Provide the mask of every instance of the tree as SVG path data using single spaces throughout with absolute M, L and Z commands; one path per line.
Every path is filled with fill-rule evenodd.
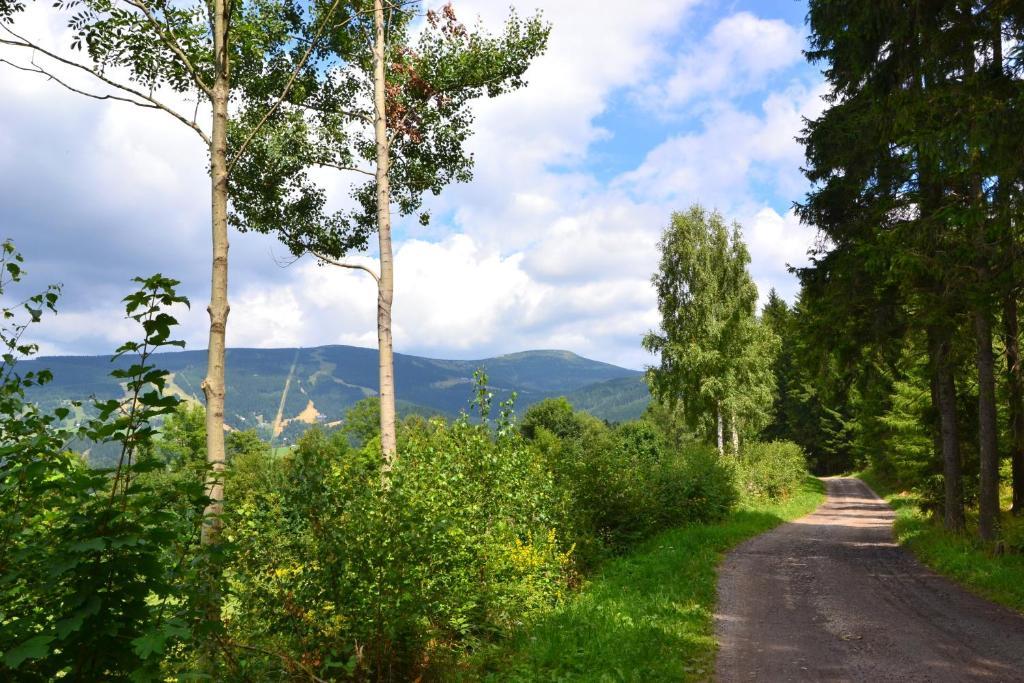
M 719 453 L 725 452 L 725 427 L 727 420 L 732 434 L 732 450 L 738 453 L 741 428 L 756 434 L 766 420 L 772 397 L 771 361 L 778 347 L 778 338 L 755 317 L 757 290 L 746 269 L 750 260 L 737 223 L 729 231 L 721 215 L 695 205 L 685 213 L 675 213 L 659 244 L 661 255 L 659 271 L 651 278 L 656 289 L 662 318 L 661 330 L 645 335 L 643 346 L 660 357 L 660 365 L 647 373 L 655 397 L 672 405 L 681 400 L 687 420 L 694 427 L 716 430 Z
M 522 77 L 532 60 L 545 49 L 548 30 L 538 16 L 522 22 L 513 13 L 499 36 L 492 36 L 480 29 L 470 30 L 458 21 L 451 6 L 426 12 L 426 25 L 417 31 L 410 24 L 420 11 L 420 2 L 385 6 L 383 0 L 362 0 L 355 5 L 364 13 L 331 36 L 327 48 L 317 55 L 332 67 L 323 70 L 317 82 L 296 90 L 275 111 L 275 124 L 264 128 L 261 135 L 245 139 L 255 150 L 237 178 L 250 189 L 267 185 L 283 188 L 276 197 L 257 192 L 239 192 L 234 199 L 240 227 L 276 234 L 297 257 L 310 253 L 322 263 L 365 271 L 377 282 L 379 365 L 380 431 L 384 473 L 391 469 L 396 453 L 396 421 L 391 318 L 393 302 L 392 206 L 403 216 L 419 213 L 420 223 L 427 224 L 430 216 L 421 210 L 425 193 L 439 194 L 448 183 L 469 181 L 473 159 L 463 146 L 471 133 L 473 101 L 481 97 L 494 97 L 526 85 Z M 369 178 L 353 187 L 354 211 L 327 213 L 322 192 L 314 189 L 307 205 L 295 200 L 288 187 L 310 187 L 308 169 L 324 167 Z M 364 248 L 371 233 L 377 232 L 380 271 L 341 260 L 347 253 Z M 247 90 L 247 107 L 265 110 L 268 94 L 259 87 Z M 299 214 L 302 220 L 281 220 Z
M 361 447 L 380 434 L 380 401 L 378 397 L 367 397 L 357 402 L 345 412 L 342 430 L 357 447 Z
M 72 91 L 94 99 L 118 101 L 166 113 L 198 135 L 208 149 L 211 209 L 211 292 L 207 374 L 201 385 L 206 401 L 206 455 L 209 465 L 207 484 L 209 499 L 201 537 L 205 545 L 216 546 L 220 541 L 224 500 L 223 475 L 226 460 L 224 434 L 225 370 L 225 337 L 228 313 L 228 183 L 234 167 L 248 152 L 245 142 L 228 150 L 228 131 L 232 123 L 229 102 L 238 82 L 273 93 L 265 116 L 248 122 L 247 136 L 258 135 L 277 105 L 317 67 L 309 60 L 324 34 L 352 20 L 352 14 L 340 15 L 341 0 L 334 0 L 328 5 L 313 3 L 303 9 L 287 1 L 240 3 L 217 0 L 184 4 L 150 0 L 129 0 L 114 4 L 103 0 L 57 3 L 58 10 L 66 13 L 72 33 L 72 51 L 85 54 L 83 58 L 58 53 L 21 34 L 2 21 L 22 5 L 9 2 L 0 5 L 0 44 L 33 54 L 28 65 L 4 59 L 13 68 L 38 74 Z M 160 95 L 170 91 L 195 100 L 195 107 L 178 108 Z M 65 73 L 90 76 L 94 89 L 79 88 L 66 78 Z M 206 128 L 198 123 L 199 103 L 209 104 L 210 117 Z M 212 591 L 209 620 L 219 619 L 219 595 Z M 263 186 L 258 191 L 272 195 L 278 188 Z M 309 35 L 309 41 L 295 41 L 294 35 Z
M 941 112 L 931 102 L 939 102 L 950 71 L 942 32 L 951 3 L 897 9 L 875 3 L 813 1 L 808 16 L 812 32 L 809 60 L 827 64 L 826 75 L 833 89 L 829 107 L 818 119 L 808 122 L 804 136 L 808 160 L 807 177 L 816 187 L 798 209 L 803 221 L 820 229 L 823 238 L 811 268 L 800 271 L 805 290 L 820 301 L 835 304 L 820 311 L 826 325 L 845 318 L 866 330 L 854 336 L 884 356 L 901 335 L 903 314 L 918 329 L 926 330 L 933 389 L 931 394 L 941 426 L 937 434 L 944 460 L 946 526 L 951 529 L 964 528 L 954 355 L 954 321 L 964 306 L 956 285 L 958 237 L 941 217 L 947 198 L 941 150 L 947 147 Z

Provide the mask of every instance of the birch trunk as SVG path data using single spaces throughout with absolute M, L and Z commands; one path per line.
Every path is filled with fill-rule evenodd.
M 378 283 L 378 331 L 379 365 L 380 427 L 383 462 L 382 469 L 385 476 L 392 469 L 397 450 L 395 396 L 391 319 L 393 298 L 393 262 L 391 232 L 389 171 L 390 161 L 386 114 L 386 95 L 384 12 L 382 0 L 374 0 L 374 85 L 376 161 L 377 217 L 380 259 L 380 271 Z
M 719 456 L 724 456 L 724 428 L 721 404 L 719 402 L 716 407 L 717 431 L 717 444 Z
M 229 84 L 229 62 L 227 46 L 229 6 L 227 0 L 213 0 L 214 57 L 215 71 L 211 91 L 212 125 L 210 144 L 211 172 L 211 223 L 212 245 L 211 296 L 208 311 L 210 320 L 208 350 L 207 373 L 201 385 L 206 401 L 206 435 L 207 457 L 210 468 L 206 483 L 209 502 L 205 509 L 200 541 L 204 547 L 216 547 L 220 542 L 223 525 L 225 450 L 224 417 L 225 391 L 225 332 L 229 308 L 227 296 L 228 266 L 227 204 L 228 200 L 227 143 Z M 205 619 L 210 625 L 221 621 L 221 603 L 219 568 L 212 559 L 208 567 Z M 203 671 L 215 675 L 217 668 L 217 644 L 211 639 L 200 644 Z
M 730 416 L 730 425 L 732 444 L 733 456 L 739 457 L 740 442 L 736 415 L 733 409 Z
M 205 518 L 201 537 L 203 545 L 215 545 L 219 540 L 222 526 L 221 515 L 223 511 L 223 473 L 225 466 L 224 410 L 225 394 L 225 332 L 229 307 L 227 298 L 228 264 L 227 206 L 228 198 L 227 145 L 229 70 L 227 47 L 227 0 L 214 0 L 214 32 L 215 76 L 211 97 L 213 113 L 210 149 L 211 161 L 212 270 L 210 303 L 207 310 L 210 317 L 207 373 L 201 385 L 206 401 L 207 460 L 212 469 L 207 481 L 207 493 L 211 500 L 205 510 Z

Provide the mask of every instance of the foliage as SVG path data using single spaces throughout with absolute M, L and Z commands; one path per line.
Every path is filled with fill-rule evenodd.
M 380 431 L 380 400 L 376 397 L 367 397 L 354 404 L 345 414 L 342 430 L 349 438 L 355 446 L 360 447 L 379 435 Z
M 242 229 L 276 234 L 297 257 L 309 252 L 334 259 L 365 247 L 369 236 L 377 229 L 376 148 L 374 136 L 372 3 L 351 3 L 336 19 L 337 29 L 314 55 L 301 88 L 296 88 L 275 110 L 267 123 L 249 143 L 251 152 L 240 160 L 232 180 L 235 212 L 231 220 Z M 427 12 L 427 22 L 414 31 L 410 23 L 424 11 L 420 1 L 390 7 L 383 18 L 386 37 L 386 123 L 389 146 L 389 178 L 391 198 L 402 217 L 419 213 L 420 223 L 427 224 L 430 215 L 421 211 L 424 194 L 438 195 L 447 184 L 471 180 L 472 157 L 464 148 L 473 120 L 470 104 L 481 97 L 495 97 L 525 86 L 525 69 L 546 47 L 548 29 L 537 16 L 523 21 L 513 13 L 497 36 L 459 23 L 450 5 Z M 231 136 L 235 146 L 243 142 L 275 101 L 280 88 L 268 88 L 264 80 L 254 79 L 243 85 L 245 105 Z M 310 172 L 325 167 L 369 177 L 365 182 L 352 183 L 351 195 L 356 207 L 350 211 L 327 212 L 324 190 L 310 179 Z M 316 32 L 320 23 L 310 20 L 304 27 L 307 42 Z M 329 8 L 316 6 L 322 14 Z
M 680 449 L 671 448 L 655 425 L 642 421 L 624 424 L 613 428 L 584 413 L 575 413 L 564 399 L 551 399 L 531 407 L 523 417 L 521 428 L 545 459 L 566 502 L 566 527 L 576 540 L 579 559 L 584 567 L 592 566 L 609 552 L 617 552 L 661 529 L 680 524 L 718 519 L 732 508 L 736 500 L 733 474 L 728 465 L 702 445 L 690 442 Z
M 749 444 L 738 462 L 738 476 L 740 488 L 746 498 L 764 500 L 779 500 L 786 499 L 795 492 L 806 479 L 808 474 L 806 457 L 803 451 L 796 443 L 782 441 Z
M 525 438 L 531 440 L 537 438 L 540 429 L 544 429 L 560 439 L 578 439 L 584 431 L 587 420 L 582 414 L 576 413 L 567 399 L 563 397 L 544 400 L 528 408 L 520 422 L 520 431 Z
M 585 681 L 608 680 L 707 681 L 712 675 L 716 650 L 714 631 L 717 568 L 724 553 L 742 541 L 814 510 L 824 499 L 822 482 L 809 478 L 785 501 L 750 501 L 716 523 L 691 525 L 661 533 L 638 546 L 625 556 L 610 560 L 579 594 L 519 630 L 507 642 L 481 652 L 465 680 L 510 681 Z
M 175 320 L 163 309 L 186 301 L 175 293 L 177 282 L 158 275 L 139 281 L 141 289 L 125 298 L 127 315 L 142 326 L 143 338 L 123 344 L 116 353 L 133 358 L 129 367 L 113 369 L 114 376 L 126 383 L 128 398 L 97 403 L 98 415 L 80 429 L 90 441 L 119 443 L 120 457 L 113 469 L 91 469 L 66 447 L 73 433 L 59 426 L 69 410 L 65 407 L 48 416 L 23 401 L 25 385 L 47 379 L 43 374 L 18 376 L 12 353 L 4 359 L 0 432 L 0 502 L 4 511 L 0 551 L 0 589 L 4 606 L 0 621 L 0 643 L 4 666 L 23 680 L 42 680 L 65 676 L 80 680 L 150 678 L 158 672 L 165 653 L 190 637 L 198 619 L 188 598 L 194 580 L 187 560 L 194 556 L 205 498 L 200 479 L 189 477 L 166 481 L 157 476 L 164 463 L 150 455 L 155 420 L 174 411 L 179 399 L 164 394 L 166 375 L 152 364 L 152 354 L 163 347 L 181 345 L 170 337 Z M 23 306 L 33 320 L 39 320 L 36 297 Z M 14 338 L 5 327 L 4 342 L 19 338 L 26 325 L 16 323 Z M 34 353 L 34 346 L 15 345 L 21 355 Z M 52 309 L 57 299 L 44 295 L 43 301 Z M 16 283 L 19 269 L 7 269 Z M 13 310 L 4 312 L 8 321 L 16 316 Z M 14 254 L 8 243 L 4 253 Z
M 506 424 L 493 434 L 489 425 L 473 425 L 465 416 L 449 425 L 437 419 L 406 421 L 400 436 L 403 456 L 386 484 L 380 479 L 374 440 L 354 451 L 343 434 L 329 438 L 316 429 L 306 434 L 293 453 L 276 462 L 253 456 L 236 462 L 229 487 L 238 501 L 229 527 L 235 547 L 227 622 L 233 637 L 241 645 L 287 655 L 263 660 L 248 655 L 246 665 L 264 681 L 286 660 L 284 668 L 298 674 L 307 669 L 323 676 L 412 677 L 512 628 L 530 614 L 547 609 L 563 597 L 571 567 L 571 546 L 556 530 L 557 506 L 552 478 L 535 452 Z
M 659 356 L 659 366 L 648 370 L 653 393 L 662 401 L 673 405 L 680 401 L 691 428 L 713 433 L 716 425 L 728 420 L 733 432 L 754 435 L 766 424 L 774 387 L 770 363 L 780 344 L 773 332 L 755 317 L 757 289 L 747 270 L 750 258 L 737 223 L 728 229 L 721 215 L 694 205 L 686 213 L 675 212 L 659 244 L 662 259 L 652 281 L 657 291 L 661 321 L 661 328 L 644 336 L 643 347 Z

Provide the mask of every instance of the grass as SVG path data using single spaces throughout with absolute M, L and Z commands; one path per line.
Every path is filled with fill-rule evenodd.
M 742 541 L 814 510 L 824 500 L 823 483 L 810 477 L 800 490 L 782 502 L 743 505 L 718 524 L 688 526 L 665 532 L 645 542 L 629 554 L 609 561 L 584 588 L 564 605 L 529 626 L 499 648 L 482 653 L 472 680 L 509 681 L 673 681 L 706 680 L 712 676 L 716 646 L 713 630 L 717 569 L 724 552 Z
M 1024 557 L 1019 539 L 1024 539 L 1024 520 L 1005 514 L 1002 519 L 1003 535 L 1006 545 L 1015 553 L 995 554 L 992 545 L 981 542 L 971 528 L 967 534 L 950 534 L 920 511 L 917 494 L 893 486 L 869 471 L 857 474 L 895 509 L 894 535 L 899 543 L 907 547 L 921 562 L 935 571 L 957 582 L 978 595 L 1024 613 Z M 969 527 L 976 525 L 970 520 Z

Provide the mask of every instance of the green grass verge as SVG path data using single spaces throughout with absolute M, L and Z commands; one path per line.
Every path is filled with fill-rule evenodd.
M 809 477 L 801 489 L 788 499 L 777 503 L 745 504 L 718 524 L 687 526 L 665 532 L 645 542 L 627 555 L 612 560 L 567 603 L 530 625 L 500 647 L 483 653 L 469 679 L 496 681 L 671 681 L 706 680 L 712 676 L 716 646 L 713 630 L 717 569 L 724 552 L 742 541 L 814 510 L 824 498 L 822 481 Z
M 895 510 L 894 534 L 898 543 L 907 547 L 923 564 L 957 582 L 978 595 L 1024 613 L 1024 554 L 994 554 L 990 545 L 982 543 L 974 533 L 959 535 L 946 532 L 941 525 L 929 519 L 918 507 L 918 497 L 914 493 L 901 490 L 868 471 L 855 475 L 863 480 Z M 1003 518 L 1004 533 L 1017 535 L 1024 526 L 1024 521 L 1006 514 Z

